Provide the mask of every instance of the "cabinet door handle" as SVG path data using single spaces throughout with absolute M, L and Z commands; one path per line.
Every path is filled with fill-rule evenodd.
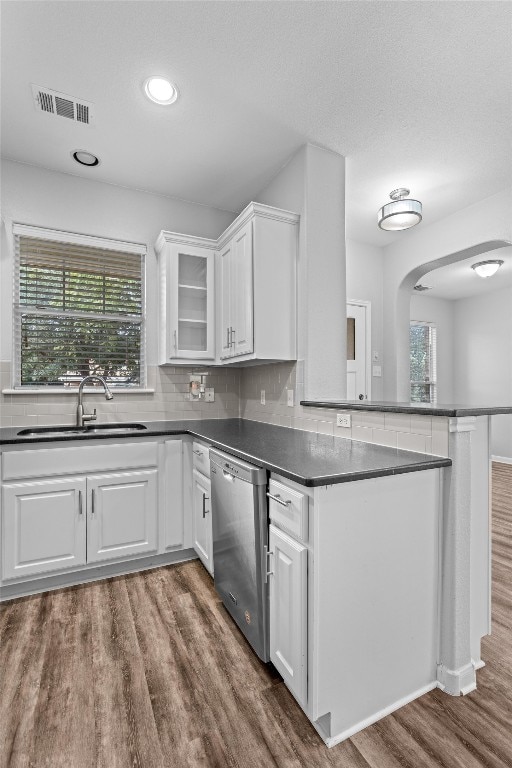
M 201 450 L 193 449 L 193 453 L 197 455 L 202 456 L 202 452 Z
M 226 330 L 227 332 L 226 345 L 228 349 L 231 345 L 230 338 L 230 329 L 228 326 Z
M 175 329 L 173 333 L 174 345 L 174 350 L 176 354 L 177 352 L 178 347 L 177 344 L 177 332 Z
M 92 489 L 91 496 L 91 514 L 94 514 L 95 512 L 95 489 Z
M 264 583 L 268 583 L 268 577 L 273 574 L 273 570 L 269 570 L 269 557 L 275 554 L 274 552 L 268 549 L 268 548 L 265 544 L 263 548 L 264 552 L 264 570 L 265 574 L 264 579 Z
M 231 326 L 230 331 L 230 346 L 234 346 L 235 344 L 233 337 L 235 335 L 235 331 Z
M 209 512 L 210 511 L 206 509 L 206 500 L 210 499 L 209 498 L 204 492 L 202 495 L 203 498 L 202 503 L 202 515 L 204 519 L 205 517 L 207 512 Z
M 287 507 L 292 503 L 291 500 L 283 500 L 279 494 L 273 495 L 271 493 L 267 492 L 267 497 L 275 501 L 281 505 Z
M 79 515 L 82 515 L 83 513 L 83 505 L 82 490 L 79 490 L 78 501 Z

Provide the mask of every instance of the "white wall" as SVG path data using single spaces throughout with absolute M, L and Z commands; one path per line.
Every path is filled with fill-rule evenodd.
M 375 246 L 348 239 L 346 243 L 346 282 L 347 300 L 356 300 L 369 301 L 371 305 L 371 352 L 378 352 L 379 358 L 377 365 L 380 365 L 384 377 L 386 370 L 386 363 L 383 353 L 383 276 L 384 266 L 383 249 Z M 371 377 L 371 400 L 376 401 L 383 399 L 383 377 Z
M 512 405 L 512 289 L 507 288 L 460 300 L 454 302 L 454 390 L 458 401 L 472 405 Z M 512 415 L 492 416 L 492 455 L 512 459 Z
M 453 380 L 454 374 L 453 367 L 454 345 L 454 306 L 456 302 L 444 299 L 431 297 L 417 293 L 411 296 L 410 319 L 435 323 L 437 330 L 437 398 L 439 403 L 465 402 L 454 389 Z
M 1 255 L 0 266 L 1 290 L 0 360 L 11 359 L 12 313 L 12 221 L 62 230 L 147 244 L 147 358 L 149 365 L 157 362 L 157 323 L 158 301 L 157 266 L 153 245 L 160 230 L 164 229 L 207 237 L 216 237 L 235 219 L 235 214 L 175 199 L 129 189 L 9 161 L 2 161 L 2 212 Z
M 344 178 L 345 162 L 341 155 L 307 144 L 298 151 L 266 188 L 256 196 L 258 202 L 291 210 L 300 214 L 298 282 L 298 358 L 304 361 L 304 396 L 309 399 L 342 398 L 346 395 L 345 248 L 344 207 L 345 183 Z
M 425 219 L 419 226 L 403 233 L 391 244 L 384 249 L 385 259 L 384 288 L 384 323 L 386 330 L 384 345 L 386 368 L 384 383 L 385 398 L 389 400 L 399 400 L 408 399 L 409 383 L 409 338 L 408 325 L 410 306 L 410 293 L 415 283 L 425 274 L 435 268 L 471 256 L 476 256 L 499 246 L 512 243 L 512 188 L 481 201 L 435 223 L 427 225 L 429 212 L 425 211 Z

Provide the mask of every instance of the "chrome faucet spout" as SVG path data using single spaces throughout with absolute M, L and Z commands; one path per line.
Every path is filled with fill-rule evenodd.
M 107 383 L 103 377 L 96 375 L 90 375 L 83 378 L 80 383 L 78 391 L 78 399 L 76 423 L 77 427 L 83 427 L 84 422 L 97 420 L 96 409 L 95 408 L 92 414 L 88 414 L 84 413 L 83 400 L 83 391 L 85 383 L 92 380 L 97 380 L 103 385 L 106 400 L 113 400 L 113 395 Z

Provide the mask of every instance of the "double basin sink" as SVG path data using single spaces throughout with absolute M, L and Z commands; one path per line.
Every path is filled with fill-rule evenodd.
M 148 428 L 144 425 L 135 423 L 129 424 L 108 424 L 84 427 L 68 426 L 29 428 L 21 430 L 16 434 L 21 437 L 60 437 L 89 434 L 93 435 L 105 435 L 135 432 L 139 432 Z

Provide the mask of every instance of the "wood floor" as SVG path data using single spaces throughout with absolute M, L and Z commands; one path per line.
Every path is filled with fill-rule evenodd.
M 198 561 L 14 601 L 4 606 L 0 627 L 2 683 L 0 726 L 2 768 L 205 768 L 215 767 L 262 768 L 273 766 L 283 768 L 467 768 L 512 766 L 512 466 L 501 464 L 494 467 L 494 554 L 493 635 L 484 641 L 483 656 L 488 665 L 478 673 L 478 691 L 457 699 L 435 690 L 329 751 L 325 747 L 280 680 L 255 658 L 218 602 L 209 577 Z

